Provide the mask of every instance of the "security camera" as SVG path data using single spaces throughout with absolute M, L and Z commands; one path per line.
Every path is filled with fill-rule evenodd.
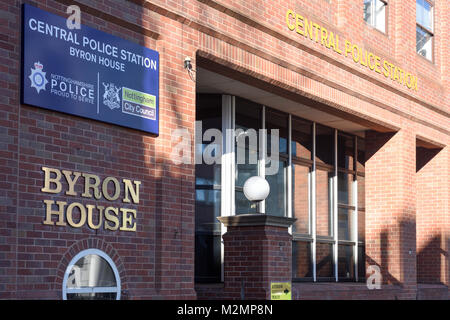
M 184 60 L 184 68 L 188 70 L 191 70 L 192 68 L 191 62 L 191 58 L 190 57 L 186 57 Z

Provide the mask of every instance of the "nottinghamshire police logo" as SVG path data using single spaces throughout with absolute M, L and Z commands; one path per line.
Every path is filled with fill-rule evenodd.
M 31 87 L 34 87 L 37 91 L 38 95 L 39 94 L 41 90 L 45 90 L 45 87 L 48 82 L 46 78 L 46 72 L 43 72 L 43 65 L 39 62 L 35 62 L 34 64 L 34 68 L 35 69 L 31 68 L 31 75 L 30 73 L 29 78 L 31 81 Z
M 105 91 L 103 95 L 103 103 L 107 106 L 112 110 L 118 108 L 120 108 L 120 100 L 119 93 L 121 89 L 120 87 L 116 87 L 113 83 L 109 83 L 109 84 L 102 83 L 104 87 Z

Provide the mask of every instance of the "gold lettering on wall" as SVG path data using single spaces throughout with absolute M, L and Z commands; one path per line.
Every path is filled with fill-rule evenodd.
M 347 39 L 344 39 L 344 46 L 341 50 L 339 43 L 339 35 L 334 33 L 323 26 L 313 22 L 306 17 L 299 14 L 290 9 L 286 11 L 285 21 L 287 26 L 290 31 L 296 31 L 296 33 L 319 44 L 319 38 L 321 45 L 339 54 L 345 53 L 345 57 L 351 56 L 354 62 L 366 67 L 370 70 L 383 75 L 388 78 L 412 90 L 418 91 L 418 77 L 406 71 L 386 60 L 369 51 Z M 313 38 L 313 26 L 315 29 L 315 38 Z M 384 70 L 380 69 L 383 64 Z
M 123 194 L 122 203 L 131 204 L 139 204 L 140 186 L 142 182 L 125 179 L 120 180 L 115 177 L 107 177 L 103 180 L 97 175 L 88 173 L 74 172 L 67 170 L 61 170 L 53 168 L 41 167 L 44 174 L 44 185 L 41 189 L 42 193 L 57 194 L 63 192 L 68 196 L 81 197 L 99 200 L 103 197 L 106 201 L 117 201 Z M 136 226 L 137 210 L 130 208 L 122 208 L 90 204 L 84 204 L 80 202 L 75 202 L 69 203 L 64 201 L 44 200 L 45 208 L 45 219 L 42 223 L 46 225 L 68 226 L 75 228 L 80 228 L 86 225 L 91 229 L 96 230 L 102 227 L 106 230 L 115 231 L 117 230 L 135 232 Z

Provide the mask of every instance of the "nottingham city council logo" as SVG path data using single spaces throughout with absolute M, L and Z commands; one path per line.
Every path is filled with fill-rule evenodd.
M 104 87 L 105 91 L 103 95 L 103 103 L 107 106 L 112 110 L 118 108 L 120 108 L 120 100 L 119 93 L 121 89 L 120 87 L 116 87 L 113 83 L 109 83 L 109 84 L 102 83 Z
M 41 90 L 45 90 L 45 87 L 48 82 L 45 76 L 46 76 L 46 72 L 43 72 L 43 65 L 39 62 L 35 62 L 34 64 L 34 68 L 35 69 L 31 68 L 31 75 L 30 73 L 29 78 L 31 81 L 31 87 L 34 87 L 37 91 L 38 95 L 39 94 Z

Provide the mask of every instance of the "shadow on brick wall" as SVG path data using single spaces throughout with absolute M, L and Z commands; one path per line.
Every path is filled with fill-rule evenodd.
M 417 257 L 417 279 L 418 283 L 437 284 L 446 284 L 445 273 L 442 268 L 447 265 L 444 261 L 448 259 L 448 252 L 442 248 L 445 242 L 442 241 L 442 237 L 440 235 L 434 237 L 418 252 Z

